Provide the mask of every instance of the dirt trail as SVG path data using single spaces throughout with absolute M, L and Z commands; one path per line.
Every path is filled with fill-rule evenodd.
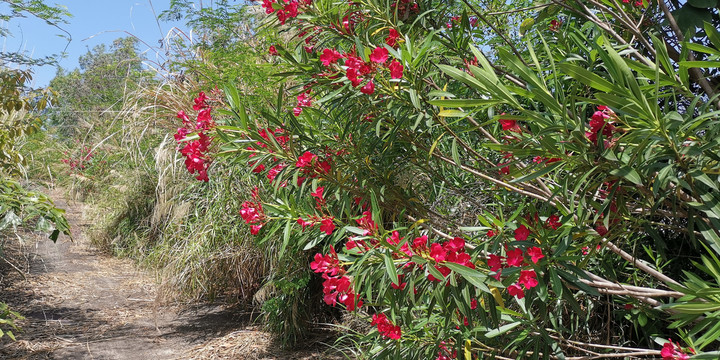
M 251 315 L 220 306 L 177 306 L 159 305 L 156 301 L 156 281 L 127 260 L 110 257 L 93 248 L 83 232 L 89 225 L 82 219 L 82 204 L 62 201 L 59 193 L 55 192 L 56 205 L 67 210 L 67 216 L 73 231 L 74 242 L 63 236 L 56 244 L 46 239 L 35 240 L 26 259 L 29 272 L 23 279 L 19 274 L 5 271 L 0 284 L 0 299 L 27 318 L 18 323 L 23 329 L 16 342 L 10 342 L 6 337 L 0 340 L 0 359 L 284 359 L 320 359 L 324 357 L 312 352 L 279 352 L 268 335 L 251 324 Z

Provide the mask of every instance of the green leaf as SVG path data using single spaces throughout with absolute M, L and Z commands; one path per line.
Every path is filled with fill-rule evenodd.
M 459 264 L 448 262 L 444 264 L 451 270 L 459 274 L 467 281 L 484 292 L 490 293 L 490 290 L 485 283 L 487 276 L 481 272 Z
M 670 306 L 664 306 L 670 308 L 685 314 L 697 314 L 695 315 L 703 314 L 709 312 L 720 310 L 720 304 L 716 303 L 686 303 L 682 304 L 673 304 Z
M 390 256 L 386 254 L 383 254 L 383 257 L 387 274 L 391 280 L 395 285 L 399 285 L 399 281 L 394 262 Z
M 535 172 L 531 173 L 515 179 L 511 180 L 510 183 L 514 183 L 527 182 L 535 179 L 551 172 L 557 168 L 563 165 L 563 161 L 559 161 L 545 166 L 539 170 Z
M 569 75 L 569 76 L 583 84 L 604 92 L 624 93 L 627 90 L 625 90 L 606 80 L 598 75 L 591 72 L 577 65 L 570 63 L 561 63 L 557 65 L 563 72 Z
M 522 37 L 535 23 L 535 20 L 532 18 L 525 18 L 527 19 L 523 20 L 519 27 L 519 33 Z
M 508 332 L 517 327 L 522 323 L 518 321 L 519 322 L 516 322 L 505 325 L 502 326 L 497 329 L 491 330 L 484 335 L 488 338 L 493 338 Z
M 469 108 L 487 105 L 493 105 L 499 103 L 499 100 L 487 99 L 439 99 L 437 100 L 432 100 L 428 101 L 428 103 L 435 106 L 444 107 L 465 107 Z
M 718 3 L 717 0 L 688 0 L 687 3 L 692 6 L 696 8 L 703 8 L 707 9 L 711 8 L 716 7 Z
M 642 181 L 639 174 L 633 169 L 628 166 L 623 166 L 622 168 L 616 169 L 610 171 L 609 174 L 615 176 L 622 177 L 626 179 L 634 184 L 638 185 L 642 185 Z
M 706 33 L 706 34 L 714 47 L 718 50 L 720 50 L 720 32 L 709 22 L 704 22 L 703 27 Z
M 679 65 L 684 68 L 716 68 L 720 67 L 720 61 L 681 61 L 680 60 Z

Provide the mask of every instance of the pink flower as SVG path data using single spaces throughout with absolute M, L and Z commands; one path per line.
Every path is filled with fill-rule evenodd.
M 553 214 L 554 215 L 549 216 L 546 222 L 548 226 L 552 228 L 554 230 L 558 229 L 561 225 L 560 221 L 559 223 L 559 218 L 558 216 Z
M 536 264 L 540 259 L 545 257 L 542 252 L 542 251 L 543 250 L 538 247 L 534 247 L 527 249 L 526 254 L 530 257 L 532 262 Z
M 522 132 L 520 128 L 515 120 L 500 119 L 497 121 L 501 124 L 503 131 L 508 131 L 520 133 Z
M 375 90 L 375 86 L 373 81 L 372 79 L 368 81 L 368 83 L 361 88 L 361 92 L 365 94 L 369 95 L 373 94 Z
M 340 53 L 336 50 L 332 49 L 324 49 L 322 54 L 321 54 L 319 58 L 323 65 L 328 66 L 329 66 L 334 63 L 342 57 Z
M 397 340 L 401 338 L 401 330 L 399 326 L 394 325 L 389 321 L 385 315 L 381 313 L 373 315 L 371 325 L 377 326 L 379 333 L 384 337 L 392 339 Z
M 299 157 L 297 162 L 296 163 L 296 167 L 302 168 L 312 164 L 312 161 L 318 157 L 314 154 L 308 151 L 306 151 L 303 155 Z
M 661 355 L 663 360 L 686 360 L 690 358 L 688 354 L 676 343 L 673 343 L 671 339 L 668 339 L 668 342 L 664 343 L 661 351 Z M 694 353 L 694 351 L 691 347 L 689 352 Z
M 333 223 L 334 218 L 332 217 L 325 217 L 321 222 L 320 230 L 328 235 L 331 235 L 335 228 L 334 221 Z
M 389 31 L 389 35 L 385 38 L 385 43 L 391 47 L 395 48 L 397 45 L 397 40 L 400 36 L 398 32 L 394 28 L 390 28 Z
M 503 265 L 502 264 L 503 257 L 494 254 L 490 254 L 488 257 L 487 264 L 490 268 L 491 271 L 495 271 L 496 272 L 501 269 L 502 269 Z
M 402 64 L 396 60 L 393 60 L 388 67 L 390 71 L 392 80 L 393 79 L 398 79 L 402 78 L 403 74 L 403 70 L 404 68 Z
M 522 270 L 517 284 L 521 284 L 527 289 L 533 288 L 539 284 L 536 273 L 534 270 Z
M 524 260 L 523 256 L 523 252 L 521 249 L 517 248 L 516 249 L 507 251 L 507 257 L 506 262 L 507 266 L 519 267 L 523 266 Z
M 297 223 L 301 225 L 302 227 L 303 232 L 307 226 L 308 226 L 312 227 L 314 224 L 315 223 L 308 221 L 303 220 L 305 219 L 299 218 L 297 221 Z
M 388 59 L 389 52 L 388 52 L 387 48 L 383 47 L 378 47 L 374 49 L 370 55 L 370 60 L 376 63 L 380 64 L 385 63 Z
M 258 235 L 259 231 L 262 227 L 263 225 L 261 224 L 259 225 L 251 225 L 250 230 L 252 235 Z
M 325 199 L 323 197 L 324 187 L 317 187 L 316 191 L 312 193 L 311 192 L 311 196 L 317 198 L 318 201 L 321 201 Z
M 515 235 L 515 239 L 518 241 L 522 241 L 527 240 L 528 237 L 530 233 L 529 229 L 524 225 L 521 225 L 514 231 Z
M 431 246 L 430 251 L 430 256 L 438 262 L 441 262 L 446 260 L 446 252 L 441 245 L 437 243 L 433 243 Z
M 204 92 L 200 92 L 198 97 L 194 99 L 195 104 L 193 106 L 194 111 L 198 111 L 207 107 L 208 107 L 206 101 L 208 98 L 205 94 Z
M 523 290 L 519 285 L 515 284 L 514 284 L 507 287 L 508 293 L 509 295 L 514 296 L 518 299 L 522 299 L 525 295 Z

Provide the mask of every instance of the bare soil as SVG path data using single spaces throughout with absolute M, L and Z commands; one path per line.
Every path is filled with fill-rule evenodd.
M 283 351 L 257 323 L 253 314 L 225 305 L 160 304 L 157 298 L 156 280 L 146 272 L 137 268 L 131 260 L 114 258 L 92 247 L 84 232 L 88 225 L 83 218 L 83 204 L 61 200 L 61 192 L 53 191 L 57 206 L 67 210 L 67 217 L 72 227 L 74 242 L 63 236 L 55 243 L 31 234 L 24 236 L 26 243 L 22 248 L 13 238 L 5 244 L 9 262 L 0 261 L 0 299 L 26 318 L 17 323 L 23 330 L 13 343 L 7 336 L 0 339 L 0 359 L 291 359 L 338 359 L 315 350 Z

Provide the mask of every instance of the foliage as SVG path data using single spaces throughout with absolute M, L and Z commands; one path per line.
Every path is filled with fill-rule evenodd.
M 285 105 L 282 88 L 275 107 L 248 114 L 240 94 L 233 86 L 225 87 L 225 108 L 215 112 L 217 156 L 246 162 L 248 171 L 268 180 L 246 195 L 240 214 L 263 246 L 273 246 L 290 261 L 318 251 L 310 266 L 323 281 L 322 298 L 329 305 L 341 304 L 369 320 L 375 329 L 357 341 L 371 358 L 471 358 L 489 356 L 524 358 L 564 358 L 568 356 L 660 356 L 670 360 L 717 347 L 720 274 L 720 199 L 717 195 L 720 170 L 717 86 L 712 85 L 720 47 L 717 9 L 697 32 L 695 25 L 674 25 L 674 14 L 701 5 L 654 3 L 569 2 L 516 9 L 527 4 L 413 1 L 333 3 L 321 0 L 311 2 L 265 3 L 269 26 L 280 21 L 302 38 L 272 47 L 291 69 L 280 76 L 294 76 L 300 84 L 290 90 L 298 100 L 291 112 Z M 495 24 L 518 24 L 509 35 Z M 189 144 L 197 138 L 184 133 L 177 140 Z M 197 109 L 211 107 L 200 96 L 196 101 Z M 682 347 L 665 338 L 682 339 Z
M 169 8 L 161 13 L 160 18 L 166 20 L 185 20 L 188 27 L 193 28 L 192 37 L 179 37 L 175 43 L 168 45 L 168 49 L 172 49 L 170 67 L 174 73 L 180 73 L 179 80 L 190 78 L 199 82 L 210 84 L 220 84 L 232 82 L 242 91 L 246 98 L 246 102 L 254 106 L 264 106 L 268 100 L 274 98 L 274 90 L 276 83 L 281 81 L 268 81 L 280 64 L 269 64 L 266 49 L 278 38 L 276 30 L 258 31 L 261 18 L 255 8 L 236 1 L 223 0 L 206 3 L 187 0 L 172 0 Z
M 71 15 L 64 6 L 51 6 L 46 4 L 41 0 L 1 0 L 0 5 L 2 8 L 2 13 L 0 13 L 0 21 L 8 22 L 18 18 L 25 18 L 29 17 L 43 20 L 47 25 L 55 28 L 63 33 L 57 36 L 67 39 L 68 45 L 71 39 L 69 33 L 60 26 L 67 24 L 67 20 Z M 20 65 L 49 65 L 56 64 L 59 54 L 51 55 L 40 58 L 34 58 L 24 53 L 18 52 L 7 52 L 3 50 L 0 53 L 0 63 L 4 64 L 9 63 Z M 4 37 L 9 37 L 13 35 L 5 28 L 0 28 L 0 34 Z

